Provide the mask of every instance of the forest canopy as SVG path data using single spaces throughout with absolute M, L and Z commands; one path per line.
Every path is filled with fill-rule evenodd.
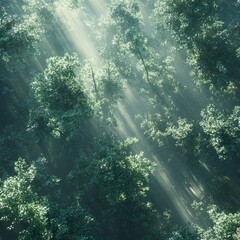
M 98 0 L 94 1 L 78 0 L 34 0 L 6 1 L 0 0 L 0 195 L 0 240 L 7 240 L 162 240 L 240 240 L 240 234 L 240 94 L 240 44 L 240 0 L 203 1 L 191 0 Z

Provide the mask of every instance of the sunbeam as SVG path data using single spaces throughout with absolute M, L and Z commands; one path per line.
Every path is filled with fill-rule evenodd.
M 240 97 L 239 68 L 240 64 L 239 31 L 239 19 L 240 5 L 239 0 L 224 1 L 120 0 L 18 0 L 8 1 L 0 0 L 0 216 L 0 240 L 30 239 L 43 240 L 71 240 L 75 239 L 94 240 L 174 240 L 178 239 L 205 240 L 239 240 L 240 218 L 240 181 L 239 159 L 240 155 Z

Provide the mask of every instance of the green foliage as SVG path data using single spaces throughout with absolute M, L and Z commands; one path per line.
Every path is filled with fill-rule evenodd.
M 55 4 L 56 0 L 39 0 L 41 1 L 33 0 L 23 0 L 24 5 L 23 6 L 23 10 L 26 12 L 33 12 L 31 21 L 32 20 L 36 21 L 35 22 L 35 24 L 39 24 L 41 26 L 46 28 L 52 23 L 53 23 L 55 17 L 54 2 Z
M 170 135 L 170 134 L 167 130 L 171 123 L 169 120 L 169 117 L 162 116 L 161 114 L 156 114 L 152 115 L 149 115 L 148 118 L 145 118 L 142 123 L 142 126 L 145 130 L 146 128 L 145 135 L 149 136 L 152 140 L 157 142 L 158 146 L 162 146 L 166 144 L 167 146 L 166 142 L 170 141 L 169 137 Z
M 48 66 L 43 75 L 39 75 L 31 84 L 37 104 L 38 109 L 36 111 L 33 109 L 30 116 L 29 130 L 37 132 L 42 131 L 50 132 L 55 138 L 59 138 L 63 136 L 67 138 L 71 138 L 78 134 L 81 129 L 81 121 L 93 117 L 93 110 L 90 99 L 87 96 L 82 81 L 76 76 L 76 69 L 79 65 L 78 58 L 74 55 L 72 56 L 67 54 L 63 57 L 53 57 L 47 60 Z
M 239 145 L 239 136 L 240 131 L 239 124 L 239 107 L 235 107 L 235 108 L 232 114 L 227 114 L 225 115 L 218 110 L 214 105 L 209 105 L 205 110 L 201 112 L 202 118 L 203 118 L 200 124 L 206 134 L 210 136 L 210 142 L 213 147 L 216 151 L 220 159 L 235 158 L 238 151 Z
M 113 5 L 111 9 L 111 16 L 120 32 L 120 35 L 115 35 L 116 38 L 120 37 L 122 42 L 128 50 L 129 50 L 135 54 L 139 54 L 139 49 L 143 50 L 144 43 L 144 39 L 142 34 L 141 33 L 141 21 L 139 8 L 137 4 L 135 3 L 127 3 L 123 1 L 121 1 L 114 4 Z
M 178 147 L 183 151 L 186 149 L 190 148 L 191 142 L 195 136 L 194 135 L 193 130 L 194 132 L 194 127 L 193 123 L 189 123 L 188 124 L 187 119 L 183 119 L 179 118 L 175 123 L 171 120 L 169 116 L 168 117 L 163 115 L 157 114 L 153 115 L 150 115 L 148 119 L 145 119 L 142 123 L 142 127 L 146 129 L 145 134 L 151 138 L 152 140 L 157 142 L 158 146 L 163 146 L 167 145 L 170 146 L 174 144 Z
M 190 134 L 193 130 L 193 124 L 189 123 L 188 124 L 186 119 L 181 119 L 179 118 L 177 122 L 178 125 L 176 126 L 172 126 L 169 130 L 171 133 L 172 137 L 176 140 L 176 144 L 181 147 L 183 147 L 183 141 L 187 138 L 191 138 L 191 136 L 189 137 Z
M 0 0 L 0 85 L 1 111 L 3 115 L 0 120 L 0 159 L 1 163 L 0 178 L 0 220 L 21 239 L 94 240 L 118 239 L 171 240 L 216 240 L 225 239 L 236 240 L 240 238 L 239 213 L 229 214 L 211 209 L 209 213 L 213 226 L 198 232 L 199 237 L 187 227 L 182 228 L 172 226 L 171 213 L 158 214 L 149 198 L 149 191 L 154 164 L 144 157 L 143 153 L 137 154 L 131 151 L 135 138 L 122 141 L 108 135 L 110 131 L 114 133 L 119 99 L 132 120 L 135 113 L 139 113 L 146 136 L 160 160 L 170 162 L 168 171 L 188 165 L 195 183 L 199 182 L 207 200 L 218 204 L 221 208 L 234 210 L 239 209 L 239 141 L 240 137 L 239 78 L 240 51 L 239 44 L 240 0 L 201 1 L 191 0 L 122 1 L 109 0 L 99 7 L 100 1 L 68 0 L 72 8 L 83 6 L 78 17 L 89 31 L 89 35 L 101 56 L 97 56 L 97 69 L 89 63 L 82 67 L 77 56 L 68 54 L 61 57 L 64 51 L 79 51 L 76 34 L 80 25 L 74 23 L 72 31 L 64 32 L 66 26 L 59 26 L 55 34 L 54 22 L 64 16 L 72 23 L 78 20 L 77 14 L 64 13 L 57 19 L 55 9 L 60 2 L 48 0 L 34 0 L 6 1 Z M 51 161 L 51 171 L 63 177 L 60 185 L 56 185 L 59 180 L 50 173 L 45 160 L 41 158 L 28 164 L 22 158 L 15 162 L 15 173 L 12 177 L 13 160 L 21 156 L 36 156 L 47 155 Z M 187 201 L 194 196 L 194 189 L 184 186 L 178 190 Z M 55 56 L 48 59 L 46 69 L 42 70 L 49 49 Z M 29 72 L 41 71 L 29 84 Z M 187 169 L 178 169 L 176 179 L 180 179 Z M 208 88 L 207 95 L 201 94 L 195 87 Z M 134 126 L 141 137 L 143 135 L 136 122 Z M 99 17 L 101 11 L 107 10 L 105 15 Z M 37 45 L 44 35 L 43 45 Z M 146 145 L 145 138 L 138 146 Z M 93 139 L 102 134 L 104 139 Z M 85 89 L 89 84 L 93 91 Z M 124 87 L 130 88 L 124 95 Z M 26 133 L 26 127 L 33 134 Z M 39 57 L 35 54 L 39 48 Z
M 81 6 L 83 2 L 83 0 L 69 0 L 67 1 L 66 2 L 67 6 L 70 8 L 74 9 L 81 8 Z
M 214 15 L 216 11 L 219 6 L 215 0 L 210 2 L 206 0 L 201 2 L 195 1 L 190 1 L 186 0 L 180 1 L 167 0 L 165 1 L 157 1 L 156 4 L 157 9 L 156 10 L 160 17 L 164 19 L 166 24 L 172 29 L 176 35 L 177 40 L 183 43 L 191 44 L 189 39 L 186 37 L 194 38 L 200 30 L 200 27 L 205 23 L 212 23 Z M 180 33 L 179 37 L 176 33 Z
M 213 225 L 210 229 L 200 231 L 201 240 L 223 240 L 221 239 L 228 240 L 235 240 L 239 238 L 240 218 L 240 214 L 236 213 L 232 214 L 232 213 L 227 214 L 224 212 L 219 212 L 216 207 L 217 206 L 213 206 L 209 211 L 209 215 L 211 220 L 213 224 Z
M 119 100 L 123 99 L 123 95 L 124 83 L 126 82 L 119 73 L 116 66 L 112 63 L 108 62 L 107 66 L 103 68 L 102 72 L 99 77 L 98 84 L 98 92 L 100 107 L 101 105 L 102 117 L 103 121 L 108 125 L 112 124 L 116 126 L 116 120 L 114 115 L 114 111 L 113 109 Z
M 11 126 L 6 126 L 3 130 L 2 134 L 0 136 L 0 149 L 1 169 L 1 176 L 3 176 L 7 173 L 10 173 L 13 166 L 13 159 L 17 157 L 20 151 L 24 148 L 22 144 L 23 142 L 23 136 L 21 133 L 17 132 L 13 125 L 9 125 Z
M 136 139 L 129 139 L 122 142 L 111 137 L 98 141 L 96 151 L 90 160 L 83 159 L 78 163 L 79 169 L 71 174 L 76 181 L 80 181 L 79 192 L 82 199 L 83 205 L 91 214 L 95 220 L 96 228 L 96 233 L 97 239 L 104 239 L 108 238 L 119 239 L 155 239 L 154 237 L 157 232 L 157 215 L 152 206 L 147 200 L 146 196 L 149 189 L 149 177 L 154 169 L 154 164 L 142 156 L 143 154 L 134 155 L 130 153 L 130 147 Z
M 10 63 L 14 65 L 14 61 L 22 56 L 33 52 L 35 48 L 36 43 L 39 39 L 39 30 L 33 25 L 31 21 L 22 19 L 15 15 L 11 15 L 3 12 L 2 16 L 0 20 L 0 43 L 1 47 L 0 58 L 0 64 L 7 64 L 11 66 Z
M 207 84 L 211 91 L 213 86 L 216 91 L 226 92 L 231 85 L 238 88 L 238 75 L 239 71 L 236 66 L 240 64 L 236 54 L 238 46 L 236 43 L 236 37 L 240 35 L 238 30 L 239 26 L 239 4 L 234 0 L 229 3 L 225 1 L 187 1 L 189 0 L 181 1 L 166 0 L 166 1 L 157 1 L 155 13 L 166 25 L 164 27 L 173 31 L 174 36 L 179 45 L 187 48 L 188 52 L 189 63 L 194 66 L 194 72 L 197 82 L 201 85 Z M 226 16 L 226 12 L 231 12 L 231 17 Z M 234 6 L 232 9 L 229 5 Z
M 0 9 L 1 14 L 0 25 L 0 43 L 1 47 L 0 58 L 0 63 L 9 64 L 8 69 L 11 65 L 15 66 L 18 59 L 18 67 L 22 63 L 24 56 L 28 56 L 36 52 L 37 48 L 37 43 L 40 41 L 42 34 L 47 27 L 50 26 L 54 18 L 53 3 L 45 0 L 40 1 L 30 0 L 24 1 L 19 1 L 19 11 L 14 12 L 15 9 L 11 11 L 8 10 L 12 7 L 9 3 L 2 5 Z
M 96 182 L 100 182 L 104 181 L 106 189 L 110 195 L 106 195 L 110 204 L 114 204 L 113 205 L 119 201 L 123 201 L 127 198 L 132 198 L 134 199 L 142 196 L 146 196 L 149 175 L 153 170 L 153 165 L 150 161 L 143 157 L 143 153 L 136 155 L 129 155 L 129 147 L 136 139 L 130 139 L 122 143 L 117 141 L 112 143 L 109 141 L 99 144 L 99 149 L 95 157 L 99 159 L 98 162 L 99 166 L 96 166 L 96 171 L 98 171 L 99 177 L 104 179 Z M 113 182 L 116 190 L 112 192 L 108 190 L 108 186 L 111 187 Z M 132 184 L 128 183 L 132 182 Z
M 59 213 L 59 209 L 55 209 L 56 213 L 55 212 L 56 215 L 54 221 L 55 236 L 54 239 L 59 240 L 91 240 L 96 239 L 90 236 L 94 233 L 94 220 L 84 209 L 79 206 L 79 202 L 75 200 L 69 203 L 68 202 L 68 206 L 61 206 L 61 209 Z
M 197 233 L 193 233 L 189 231 L 187 226 L 185 227 L 179 228 L 177 231 L 173 232 L 172 236 L 167 240 L 199 240 Z
M 19 240 L 36 239 L 45 239 L 43 240 L 51 239 L 51 233 L 48 228 L 49 228 L 48 223 L 49 224 L 47 215 L 49 210 L 48 206 L 48 202 L 46 198 L 39 195 L 35 190 L 34 182 L 36 179 L 38 169 L 32 163 L 29 167 L 24 159 L 19 158 L 16 162 L 14 167 L 16 175 L 8 178 L 4 181 L 0 189 L 0 219 L 8 225 L 8 229 L 12 229 L 17 232 Z
M 99 88 L 103 95 L 104 96 L 103 101 L 106 104 L 113 104 L 123 97 L 123 87 L 124 81 L 121 77 L 117 70 L 116 66 L 112 63 L 108 63 L 108 64 L 103 70 L 103 72 L 100 77 L 99 84 Z

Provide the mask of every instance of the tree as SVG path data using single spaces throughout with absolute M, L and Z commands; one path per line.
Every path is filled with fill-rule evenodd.
M 167 240 L 200 240 L 197 233 L 195 232 L 193 232 L 189 231 L 188 226 L 184 226 L 186 227 L 182 227 L 172 233 L 172 236 Z
M 29 166 L 24 159 L 19 158 L 15 163 L 15 167 L 14 168 L 17 175 L 9 177 L 1 184 L 0 191 L 0 220 L 6 223 L 8 227 L 8 229 L 13 230 L 17 233 L 19 240 L 39 239 L 46 240 L 51 239 L 52 234 L 49 228 L 49 223 L 48 214 L 49 210 L 48 199 L 44 197 L 39 194 L 39 189 L 44 186 L 39 186 L 35 183 L 39 183 L 40 178 L 39 177 L 37 166 L 45 164 L 45 159 L 40 159 L 34 163 Z
M 50 134 L 56 138 L 65 137 L 69 139 L 79 134 L 81 129 L 81 121 L 91 118 L 94 114 L 92 105 L 90 99 L 85 92 L 82 80 L 76 75 L 76 69 L 79 65 L 78 58 L 74 55 L 67 54 L 63 57 L 53 57 L 47 60 L 48 67 L 44 72 L 35 78 L 31 84 L 36 101 L 36 105 L 31 109 L 30 117 L 29 130 L 33 131 L 36 133 L 43 131 Z
M 79 203 L 79 199 L 75 196 L 71 196 L 71 198 L 63 204 L 59 204 L 53 203 L 51 208 L 53 220 L 52 221 L 52 225 L 53 239 L 56 240 L 93 240 L 98 238 L 94 238 L 95 223 L 94 219 Z
M 12 173 L 12 171 L 14 164 L 14 160 L 12 159 L 16 159 L 19 156 L 20 152 L 23 156 L 26 149 L 23 144 L 26 144 L 26 139 L 23 138 L 23 134 L 19 132 L 16 131 L 16 127 L 12 125 L 7 125 L 2 131 L 2 132 L 0 136 L 0 153 L 1 165 L 0 176 L 2 177 Z
M 78 168 L 71 173 L 74 182 L 79 182 L 78 189 L 78 195 L 83 207 L 92 215 L 95 222 L 95 233 L 96 239 L 157 239 L 158 229 L 158 218 L 156 213 L 151 204 L 147 199 L 147 193 L 149 189 L 149 176 L 152 172 L 154 168 L 154 164 L 142 156 L 143 154 L 134 155 L 130 153 L 130 146 L 135 140 L 127 140 L 123 142 L 108 136 L 108 138 L 98 141 L 96 150 L 90 160 L 83 158 L 78 162 Z
M 119 73 L 116 66 L 112 63 L 108 62 L 103 68 L 99 76 L 98 77 L 98 91 L 99 101 L 102 112 L 102 116 L 103 120 L 107 125 L 111 125 L 112 123 L 115 127 L 116 125 L 116 119 L 114 115 L 114 111 L 113 108 L 117 103 L 119 100 L 123 99 L 123 93 L 125 81 Z
M 210 144 L 212 145 L 219 157 L 219 159 L 227 160 L 234 160 L 238 154 L 239 136 L 240 138 L 239 117 L 240 111 L 239 107 L 235 107 L 232 113 L 228 114 L 228 113 L 224 114 L 212 104 L 205 109 L 201 112 L 202 120 L 200 124 L 204 131 L 210 138 Z
M 53 17 L 53 4 L 46 0 L 40 1 L 29 0 L 9 1 L 1 1 L 0 2 L 0 66 L 0 96 L 1 108 L 0 129 L 1 167 L 1 173 L 11 173 L 13 168 L 13 162 L 20 156 L 31 155 L 34 151 L 30 153 L 29 149 L 32 141 L 29 141 L 29 135 L 26 131 L 26 127 L 28 116 L 28 105 L 30 100 L 29 93 L 29 85 L 28 79 L 32 72 L 39 68 L 33 62 L 39 48 L 39 44 L 47 24 L 50 28 L 52 22 L 48 18 L 48 25 L 44 20 L 50 15 Z M 43 13 L 46 9 L 45 16 Z M 48 5 L 48 12 L 46 5 Z
M 202 86 L 207 85 L 207 86 L 213 94 L 226 94 L 226 97 L 230 93 L 236 97 L 236 92 L 239 87 L 238 76 L 240 70 L 235 67 L 239 65 L 239 60 L 237 57 L 237 52 L 238 46 L 236 43 L 236 37 L 239 36 L 239 10 L 239 2 L 235 0 L 230 1 L 190 1 L 186 0 L 180 1 L 167 0 L 165 1 L 157 1 L 156 6 L 160 23 L 165 22 L 165 27 L 171 31 L 180 47 L 184 47 L 188 52 L 188 62 L 194 67 L 193 72 L 195 75 L 195 80 Z M 225 15 L 227 11 L 229 14 Z
M 53 3 L 51 3 L 47 0 L 36 1 L 34 0 L 24 0 L 18 2 L 19 11 L 17 11 L 11 7 L 9 3 L 4 3 L 0 8 L 1 19 L 0 24 L 0 44 L 1 48 L 0 57 L 0 64 L 8 65 L 8 69 L 17 65 L 18 65 L 18 69 L 21 64 L 26 64 L 26 56 L 30 56 L 34 53 L 36 53 L 37 45 L 43 33 L 47 28 L 49 26 L 53 23 L 54 17 Z
M 223 240 L 221 239 L 228 240 L 235 240 L 239 239 L 240 219 L 240 213 L 231 213 L 219 212 L 216 206 L 212 206 L 208 212 L 213 225 L 211 228 L 199 230 L 201 240 Z

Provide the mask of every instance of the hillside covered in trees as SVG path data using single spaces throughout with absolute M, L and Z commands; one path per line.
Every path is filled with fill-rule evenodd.
M 240 240 L 240 43 L 240 0 L 65 0 L 0 0 L 0 240 Z

